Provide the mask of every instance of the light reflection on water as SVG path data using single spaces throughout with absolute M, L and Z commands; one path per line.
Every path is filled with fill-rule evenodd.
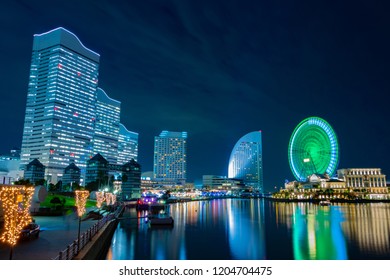
M 171 204 L 169 210 L 176 223 L 171 227 L 150 228 L 143 218 L 148 211 L 138 212 L 131 208 L 127 214 L 133 219 L 125 219 L 120 222 L 113 238 L 112 243 L 107 255 L 107 259 L 129 260 L 134 259 L 176 260 L 195 259 L 327 259 L 390 259 L 390 249 L 389 245 L 390 231 L 390 204 L 337 204 L 325 207 L 309 203 L 289 203 L 275 202 L 259 199 L 222 199 L 216 200 Z

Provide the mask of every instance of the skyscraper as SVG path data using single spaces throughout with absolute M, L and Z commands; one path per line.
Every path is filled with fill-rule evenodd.
M 119 126 L 119 136 L 118 145 L 117 164 L 122 165 L 128 162 L 133 159 L 137 162 L 138 156 L 138 133 L 127 130 L 125 126 L 124 125 L 120 123 Z
M 261 192 L 263 191 L 263 174 L 262 151 L 262 146 L 261 131 L 255 131 L 247 134 L 242 137 L 235 145 L 233 149 L 229 160 L 228 171 L 228 177 L 230 178 L 243 179 L 246 186 L 251 187 Z
M 113 164 L 117 163 L 118 149 L 118 144 L 120 120 L 120 108 L 121 102 L 120 102 L 109 97 L 101 88 L 97 88 L 96 116 L 95 123 L 95 133 L 93 141 L 93 148 L 94 154 L 100 153 L 108 162 Z
M 46 168 L 45 178 L 52 182 L 57 182 L 61 178 L 64 169 L 73 160 L 78 167 L 85 168 L 86 161 L 92 153 L 92 140 L 94 136 L 94 123 L 96 119 L 95 107 L 100 55 L 84 46 L 74 34 L 65 29 L 60 27 L 45 33 L 34 35 L 31 65 L 22 144 L 21 159 L 21 164 L 26 165 L 36 157 Z
M 187 161 L 187 132 L 178 132 L 162 131 L 159 136 L 155 136 L 154 147 L 154 178 L 157 180 L 167 184 L 185 184 L 187 175 L 186 171 Z

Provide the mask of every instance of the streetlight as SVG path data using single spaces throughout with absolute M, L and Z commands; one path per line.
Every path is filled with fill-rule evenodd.
M 75 193 L 75 201 L 77 209 L 77 213 L 79 218 L 78 235 L 78 247 L 77 252 L 81 251 L 80 250 L 80 234 L 81 222 L 81 218 L 84 214 L 86 210 L 85 207 L 87 199 L 89 196 L 89 191 L 85 190 L 76 190 Z
M 20 236 L 22 228 L 31 222 L 30 209 L 31 201 L 34 191 L 34 187 L 20 186 L 2 186 L 0 189 L 0 198 L 4 211 L 4 229 L 5 229 L 0 238 L 1 241 L 9 244 L 11 248 L 10 253 L 9 259 L 11 260 L 13 255 L 13 248 L 16 244 Z

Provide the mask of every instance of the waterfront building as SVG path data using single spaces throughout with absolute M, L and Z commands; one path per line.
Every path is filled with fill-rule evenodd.
M 133 159 L 131 159 L 131 160 L 122 166 L 122 184 L 121 189 L 122 193 L 121 198 L 122 196 L 122 200 L 127 200 L 135 198 L 140 198 L 141 196 L 141 165 Z
M 227 178 L 226 176 L 208 175 L 203 175 L 202 179 L 203 183 L 203 187 L 208 189 L 215 190 L 226 190 L 237 191 L 244 190 L 245 186 L 242 179 Z
M 154 179 L 158 181 L 163 185 L 168 186 L 185 185 L 187 174 L 187 132 L 180 132 L 162 131 L 159 136 L 156 136 L 154 142 Z
M 101 154 L 97 153 L 97 154 L 87 161 L 86 172 L 86 176 L 85 183 L 87 188 L 91 190 L 99 190 L 109 185 L 109 171 L 108 162 Z
M 82 169 L 86 167 L 86 163 L 93 150 L 94 124 L 96 117 L 96 92 L 98 80 L 98 74 L 100 55 L 84 46 L 76 35 L 61 27 L 45 33 L 34 35 L 26 109 L 21 152 L 21 165 L 27 165 L 32 159 L 37 158 L 46 167 L 45 176 L 51 184 L 61 180 L 64 169 L 72 161 Z
M 25 167 L 24 174 L 24 179 L 30 181 L 30 183 L 34 184 L 43 183 L 43 179 L 44 181 L 46 167 L 37 159 L 33 159 L 32 161 L 28 163 Z
M 371 199 L 381 199 L 387 196 L 388 192 L 388 188 L 386 184 L 386 175 L 382 174 L 380 168 L 350 168 L 346 169 L 341 169 L 337 171 L 338 177 L 344 181 L 347 188 L 355 192 L 360 196 L 367 196 Z
M 228 168 L 228 178 L 242 179 L 247 187 L 253 188 L 255 190 L 261 192 L 263 191 L 263 172 L 262 149 L 262 131 L 255 131 L 247 134 L 240 138 L 234 147 L 230 156 Z
M 274 194 L 274 197 L 281 198 L 306 199 L 316 198 L 323 199 L 390 199 L 389 190 L 386 184 L 386 176 L 381 173 L 381 169 L 377 168 L 350 168 L 337 170 L 338 178 L 332 178 L 327 175 L 315 174 L 308 176 L 306 181 L 294 181 L 285 183 L 285 189 L 278 193 Z
M 138 133 L 127 130 L 127 129 L 121 122 L 119 125 L 119 137 L 118 142 L 117 159 L 117 163 L 118 165 L 122 165 L 128 162 L 133 158 L 136 162 L 138 158 Z
M 97 88 L 96 116 L 95 123 L 95 130 L 93 142 L 93 154 L 100 153 L 108 162 L 113 164 L 117 162 L 118 152 L 118 144 L 120 125 L 120 110 L 121 102 L 113 99 L 108 96 L 105 91 L 100 88 Z
M 64 174 L 62 178 L 62 186 L 64 187 L 69 186 L 71 191 L 72 190 L 74 185 L 79 185 L 80 183 L 81 176 L 81 172 L 80 168 L 75 165 L 75 163 L 71 162 L 64 170 Z
M 0 183 L 5 184 L 10 184 L 15 181 L 18 180 L 23 177 L 23 172 L 20 168 L 20 150 L 14 149 L 12 149 L 9 154 L 6 154 L 0 155 Z

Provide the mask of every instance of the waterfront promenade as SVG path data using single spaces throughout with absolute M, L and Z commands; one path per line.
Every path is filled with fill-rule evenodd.
M 37 223 L 41 226 L 41 230 L 39 238 L 25 241 L 19 241 L 17 245 L 14 248 L 12 260 L 49 260 L 53 259 L 72 242 L 77 239 L 78 231 L 78 219 L 77 214 L 73 213 L 66 216 L 37 216 L 33 217 Z M 10 253 L 10 247 L 4 243 L 0 243 L 0 260 L 8 260 Z M 82 234 L 98 221 L 90 219 L 81 222 L 81 232 Z

